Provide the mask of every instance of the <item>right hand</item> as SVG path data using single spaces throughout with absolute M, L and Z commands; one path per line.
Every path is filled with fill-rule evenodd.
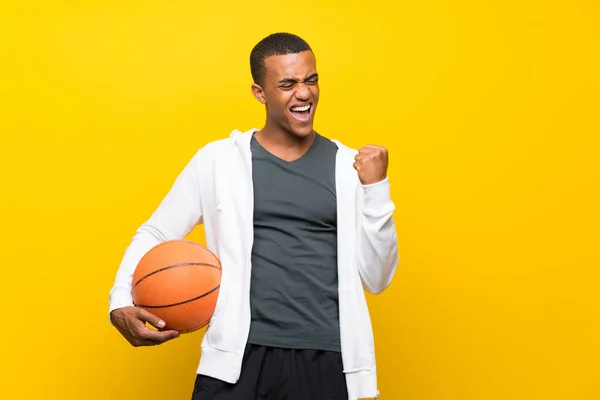
M 165 322 L 156 316 L 141 308 L 133 306 L 128 306 L 111 311 L 110 317 L 113 324 L 131 345 L 135 347 L 142 346 L 151 346 L 161 344 L 169 340 L 179 337 L 179 332 L 175 330 L 160 330 L 165 327 Z M 146 326 L 146 321 L 159 330 L 156 331 Z

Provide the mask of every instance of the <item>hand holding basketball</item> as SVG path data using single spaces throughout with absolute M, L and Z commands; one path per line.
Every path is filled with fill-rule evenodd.
M 141 308 L 131 306 L 114 310 L 110 315 L 112 323 L 131 345 L 135 347 L 142 346 L 151 346 L 160 344 L 172 339 L 179 337 L 179 332 L 175 330 L 155 331 L 146 326 L 146 321 L 159 330 L 164 327 L 165 323 L 156 316 Z
M 372 184 L 379 182 L 385 179 L 387 175 L 388 161 L 388 152 L 385 147 L 373 145 L 367 145 L 359 149 L 358 153 L 355 157 L 355 162 L 352 166 L 357 170 L 360 181 L 363 185 Z

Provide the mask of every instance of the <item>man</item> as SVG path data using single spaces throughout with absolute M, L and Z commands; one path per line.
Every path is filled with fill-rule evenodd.
M 388 158 L 386 148 L 367 144 L 357 152 L 314 131 L 313 122 L 319 99 L 318 76 L 314 54 L 307 43 L 295 35 L 280 33 L 263 38 L 251 52 L 252 91 L 256 99 L 266 106 L 266 122 L 261 130 L 254 129 L 244 133 L 234 130 L 228 138 L 210 143 L 199 150 L 177 178 L 171 189 L 152 216 L 137 231 L 121 263 L 110 298 L 111 322 L 133 346 L 155 345 L 177 337 L 177 332 L 161 329 L 165 324 L 152 314 L 131 305 L 131 277 L 139 259 L 152 247 L 165 240 L 184 238 L 197 224 L 204 224 L 207 247 L 219 257 L 222 264 L 221 287 L 214 314 L 202 341 L 202 352 L 192 400 L 316 399 L 324 400 L 378 397 L 372 329 L 364 292 L 379 293 L 390 284 L 398 262 L 397 239 L 392 215 L 394 210 L 387 174 Z M 159 329 L 155 331 L 145 327 L 146 321 Z

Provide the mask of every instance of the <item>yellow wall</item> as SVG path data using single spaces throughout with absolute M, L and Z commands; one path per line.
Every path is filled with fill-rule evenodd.
M 505 1 L 433 0 L 394 2 L 284 2 L 272 0 L 227 2 L 90 0 L 57 2 L 14 1 L 0 10 L 0 167 L 3 188 L 0 203 L 2 253 L 0 399 L 189 399 L 202 331 L 158 347 L 133 349 L 107 322 L 107 298 L 118 263 L 137 226 L 149 216 L 189 158 L 203 143 L 226 136 L 232 129 L 260 128 L 265 112 L 251 96 L 248 60 L 251 47 L 266 34 L 281 30 L 299 33 L 314 46 L 321 76 L 321 103 L 315 127 L 323 134 L 357 147 L 370 142 L 388 145 L 402 261 L 393 286 L 380 297 L 369 296 L 375 330 L 382 400 L 600 399 L 599 203 L 600 65 L 600 8 L 597 1 Z M 199 229 L 190 238 L 203 242 Z

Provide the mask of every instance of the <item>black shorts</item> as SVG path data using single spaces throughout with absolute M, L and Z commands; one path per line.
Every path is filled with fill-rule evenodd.
M 240 378 L 236 384 L 232 384 L 206 376 L 197 375 L 191 400 L 348 400 L 348 395 L 342 363 L 341 354 L 337 352 L 318 350 L 300 350 L 269 347 L 248 344 L 245 351 Z

